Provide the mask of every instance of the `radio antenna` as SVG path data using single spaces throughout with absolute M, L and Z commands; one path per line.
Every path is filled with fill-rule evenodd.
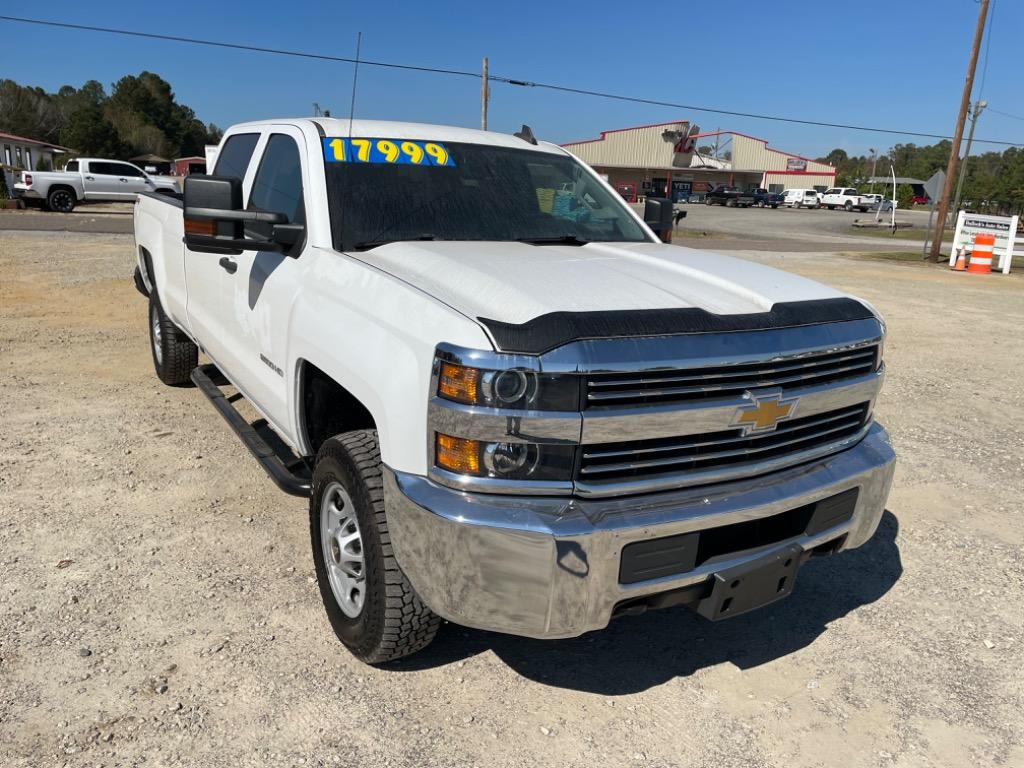
M 349 122 L 349 138 L 351 141 L 353 129 L 354 110 L 356 98 L 358 72 L 360 60 L 361 40 L 361 30 L 357 34 L 357 42 L 354 67 L 353 76 L 353 80 L 351 96 Z
M 348 144 L 344 152 L 351 153 L 351 144 L 353 129 L 354 110 L 356 98 L 358 70 L 360 61 L 361 39 L 361 31 L 357 33 L 357 40 L 350 105 L 349 123 L 348 132 Z M 347 205 L 343 199 L 341 209 L 340 225 L 341 233 L 341 248 L 344 249 L 346 244 L 345 240 L 349 236 L 345 226 Z M 343 193 L 347 192 L 349 183 L 348 175 L 346 172 Z

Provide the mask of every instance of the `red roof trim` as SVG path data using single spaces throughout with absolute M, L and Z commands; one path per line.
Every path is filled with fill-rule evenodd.
M 73 151 L 70 148 L 48 142 L 41 141 L 4 132 L 0 132 L 0 139 L 21 143 L 43 146 L 68 151 Z
M 610 133 L 627 131 L 658 127 L 663 127 L 675 125 L 682 123 L 691 124 L 691 121 L 687 119 L 680 119 L 667 122 L 643 125 L 629 127 L 616 129 L 611 129 L 601 132 L 599 138 L 572 141 L 561 144 L 560 146 L 565 147 L 572 145 L 597 142 L 602 140 Z
M 756 141 L 761 142 L 766 150 L 772 152 L 786 156 L 804 160 L 808 162 L 820 163 L 820 161 L 769 147 L 768 141 L 757 137 L 735 131 L 719 131 L 715 132 L 702 133 L 695 136 L 694 140 L 711 136 L 728 135 L 732 135 L 741 136 Z

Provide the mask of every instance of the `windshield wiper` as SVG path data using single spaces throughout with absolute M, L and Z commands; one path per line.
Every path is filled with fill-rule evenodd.
M 567 234 L 558 236 L 545 237 L 520 238 L 516 241 L 530 244 L 539 245 L 572 245 L 579 246 L 586 245 L 592 241 L 583 239 L 573 234 Z
M 431 234 L 423 234 L 413 237 L 405 237 L 390 239 L 383 239 L 359 242 L 352 245 L 352 250 L 359 251 L 363 251 L 368 250 L 388 244 L 396 242 L 423 241 L 432 241 L 437 239 L 435 235 Z

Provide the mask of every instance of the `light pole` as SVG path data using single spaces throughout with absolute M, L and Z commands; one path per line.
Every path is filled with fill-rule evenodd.
M 876 170 L 878 158 L 878 150 L 875 148 L 868 148 L 872 155 L 871 192 L 873 194 L 874 186 L 874 179 L 876 174 Z
M 975 104 L 971 114 L 971 123 L 965 153 L 960 168 L 960 174 L 958 180 L 953 204 L 951 209 L 954 216 L 958 213 L 961 196 L 961 192 L 967 169 L 967 165 L 977 121 L 981 113 L 987 106 L 987 101 L 983 100 L 979 100 Z

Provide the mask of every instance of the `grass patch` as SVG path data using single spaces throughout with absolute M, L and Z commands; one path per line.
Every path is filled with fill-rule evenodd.
M 851 226 L 849 229 L 850 234 L 861 236 L 866 236 L 876 238 L 884 238 L 894 240 L 904 240 L 923 241 L 926 237 L 926 231 L 919 228 L 907 228 L 899 229 L 893 234 L 890 229 L 884 228 L 860 228 Z M 953 231 L 943 233 L 942 243 L 950 243 L 953 238 Z M 927 239 L 931 240 L 930 233 Z

